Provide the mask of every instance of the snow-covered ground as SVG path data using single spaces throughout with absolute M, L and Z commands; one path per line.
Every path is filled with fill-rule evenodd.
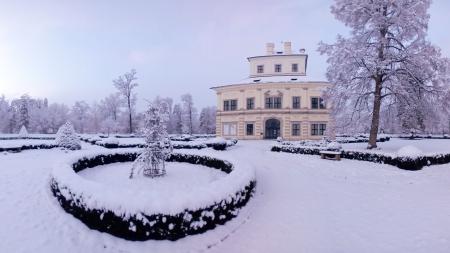
M 49 192 L 48 182 L 51 165 L 58 160 L 65 159 L 71 154 L 58 149 L 48 150 L 32 150 L 14 154 L 0 155 L 0 252 L 222 252 L 428 252 L 450 252 L 450 165 L 431 166 L 415 172 L 401 170 L 392 166 L 367 162 L 347 160 L 337 161 L 322 160 L 317 156 L 270 152 L 272 141 L 241 141 L 228 151 L 215 151 L 211 149 L 184 151 L 199 154 L 207 154 L 223 158 L 246 160 L 257 170 L 257 188 L 256 195 L 235 219 L 226 224 L 206 233 L 181 239 L 175 242 L 161 241 L 131 242 L 89 229 L 83 224 L 61 209 Z M 435 140 L 420 140 L 414 145 L 425 151 L 436 145 Z M 83 150 L 74 152 L 86 152 L 103 148 L 83 143 Z
M 109 186 L 111 191 L 117 191 L 118 195 L 122 189 L 147 192 L 147 194 L 155 194 L 161 196 L 161 198 L 167 198 L 177 194 L 189 192 L 194 188 L 203 186 L 207 186 L 212 182 L 226 176 L 227 174 L 219 170 L 212 169 L 205 166 L 174 162 L 170 162 L 166 163 L 166 168 L 167 174 L 163 177 L 151 179 L 141 176 L 137 176 L 131 180 L 129 179 L 130 171 L 132 164 L 130 161 L 125 163 L 115 163 L 82 170 L 79 174 L 85 179 L 90 180 Z
M 374 152 L 380 151 L 390 153 L 395 153 L 403 147 L 408 146 L 413 146 L 421 150 L 424 154 L 443 153 L 450 153 L 450 139 L 425 139 L 411 140 L 395 138 L 391 138 L 391 141 L 377 143 L 378 149 Z M 349 143 L 341 145 L 345 149 L 360 150 L 365 150 L 366 152 L 367 143 Z

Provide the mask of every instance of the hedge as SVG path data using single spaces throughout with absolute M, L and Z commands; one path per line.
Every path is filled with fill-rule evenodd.
M 237 211 L 247 203 L 253 194 L 256 185 L 256 181 L 252 180 L 243 188 L 235 192 L 231 192 L 226 199 L 221 199 L 217 200 L 206 207 L 194 210 L 186 209 L 182 212 L 175 214 L 153 213 L 147 213 L 144 211 L 127 216 L 119 215 L 113 210 L 108 210 L 88 207 L 83 201 L 83 195 L 74 194 L 72 190 L 61 184 L 53 177 L 50 184 L 51 190 L 63 209 L 81 221 L 90 228 L 103 232 L 108 233 L 121 238 L 134 241 L 142 241 L 151 239 L 160 240 L 176 240 L 189 235 L 199 234 L 223 224 L 237 216 Z M 129 162 L 135 160 L 139 153 L 125 153 L 121 154 L 116 154 L 98 155 L 94 157 L 81 159 L 72 164 L 72 168 L 76 173 L 84 169 L 115 162 Z M 170 161 L 183 162 L 202 165 L 217 169 L 230 174 L 234 167 L 231 163 L 215 158 L 195 155 L 179 154 L 173 154 L 167 159 Z
M 368 161 L 370 162 L 387 164 L 395 166 L 401 169 L 414 171 L 417 170 L 421 170 L 425 166 L 444 164 L 450 163 L 450 154 L 425 155 L 416 157 L 409 157 L 393 156 L 381 154 L 365 152 L 361 151 L 342 151 L 341 158 L 344 158 L 354 160 Z M 283 152 L 301 154 L 316 155 L 320 155 L 320 151 L 325 150 L 318 148 L 292 147 L 274 146 L 271 149 L 271 151 L 276 152 Z
M 0 152 L 20 152 L 24 150 L 41 149 L 50 149 L 58 147 L 58 145 L 54 144 L 41 144 L 37 145 L 23 145 L 19 147 L 10 147 L 4 148 L 0 147 Z

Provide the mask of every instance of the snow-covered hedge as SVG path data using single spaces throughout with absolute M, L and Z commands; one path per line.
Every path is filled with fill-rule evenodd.
M 20 152 L 24 150 L 41 149 L 50 149 L 58 147 L 58 145 L 54 144 L 26 144 L 21 146 L 15 147 L 0 147 L 0 152 Z
M 95 141 L 95 144 L 103 146 L 107 148 L 118 148 L 119 146 L 119 141 L 116 137 L 110 136 L 110 137 Z M 91 138 L 91 142 L 93 141 Z
M 214 228 L 237 216 L 239 209 L 247 203 L 252 195 L 256 184 L 254 169 L 242 162 L 232 161 L 233 163 L 216 158 L 189 154 L 173 153 L 167 161 L 183 162 L 202 165 L 228 173 L 225 177 L 205 186 L 196 188 L 191 192 L 181 192 L 175 196 L 168 198 L 162 198 L 157 194 L 152 194 L 131 192 L 127 189 L 117 189 L 92 181 L 86 180 L 76 174 L 81 170 L 109 163 L 133 161 L 138 155 L 138 151 L 129 149 L 125 149 L 106 152 L 75 156 L 67 162 L 57 164 L 53 169 L 50 184 L 51 190 L 64 210 L 85 223 L 88 227 L 126 239 L 139 241 L 151 239 L 164 240 L 175 240 L 190 235 L 201 233 Z
M 441 139 L 450 139 L 449 135 L 446 134 L 442 135 L 418 134 L 409 134 L 405 135 L 399 135 L 398 138 L 405 139 Z
M 208 147 L 212 148 L 216 150 L 225 150 L 229 147 L 236 145 L 238 141 L 234 139 L 230 140 L 226 140 L 222 138 L 211 138 L 209 139 L 201 139 L 190 141 L 170 141 L 174 149 L 203 149 Z M 128 144 L 124 143 L 120 143 L 120 139 L 113 138 L 113 143 L 107 140 L 111 138 L 90 137 L 82 136 L 81 139 L 82 140 L 89 143 L 113 149 L 116 148 L 141 148 L 145 147 L 145 143 L 132 143 Z
M 0 140 L 18 140 L 23 139 L 42 140 L 53 140 L 55 139 L 55 135 L 51 134 L 28 134 L 28 136 L 24 138 L 19 136 L 18 134 L 1 134 L 0 136 Z
M 343 150 L 341 156 L 341 158 L 381 163 L 392 165 L 405 170 L 419 170 L 426 166 L 450 163 L 450 154 L 439 154 L 427 155 L 423 154 L 421 155 L 417 154 L 411 155 L 393 154 L 368 152 L 352 150 Z M 271 151 L 313 155 L 320 155 L 320 151 L 325 150 L 327 148 L 313 147 L 285 146 L 277 145 L 272 147 Z

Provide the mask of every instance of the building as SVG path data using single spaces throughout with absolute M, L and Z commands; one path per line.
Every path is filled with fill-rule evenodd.
M 274 43 L 266 43 L 266 55 L 248 57 L 250 72 L 249 77 L 241 81 L 211 88 L 217 93 L 217 100 L 216 135 L 227 138 L 250 139 L 274 139 L 278 137 L 288 140 L 320 139 L 324 136 L 329 118 L 329 110 L 326 103 L 322 98 L 323 91 L 330 85 L 326 81 L 310 81 L 307 76 L 307 68 L 308 56 L 303 48 L 297 53 L 293 53 L 290 42 L 284 42 L 284 51 L 275 51 Z

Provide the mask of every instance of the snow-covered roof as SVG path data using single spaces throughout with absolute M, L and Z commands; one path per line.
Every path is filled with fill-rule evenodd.
M 281 76 L 272 76 L 256 77 L 252 77 L 246 78 L 236 82 L 234 82 L 230 84 L 220 85 L 212 88 L 217 88 L 227 86 L 229 86 L 247 84 L 271 83 L 327 83 L 327 81 L 321 81 L 317 79 L 315 80 L 309 77 L 305 76 L 279 75 Z

